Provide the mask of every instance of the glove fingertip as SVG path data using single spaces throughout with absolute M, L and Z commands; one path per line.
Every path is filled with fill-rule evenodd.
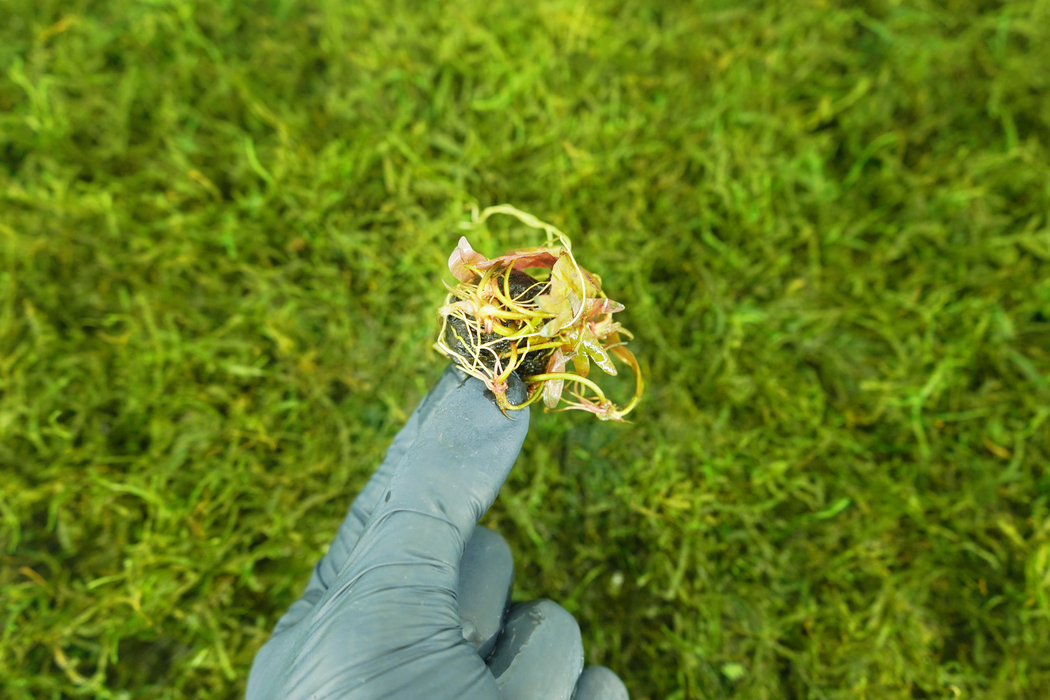
M 452 363 L 444 371 L 434 386 L 428 393 L 417 409 L 419 424 L 423 425 L 434 411 L 436 407 L 440 405 L 449 394 L 464 384 L 468 377 Z
M 626 687 L 620 678 L 611 670 L 602 666 L 592 666 L 583 670 L 571 700 L 629 700 L 629 694 Z

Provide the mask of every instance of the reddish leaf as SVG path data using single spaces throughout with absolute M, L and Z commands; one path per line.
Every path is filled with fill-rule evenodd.
M 473 250 L 465 237 L 461 237 L 458 245 L 449 258 L 448 265 L 451 273 L 460 281 L 465 283 L 470 282 L 476 277 L 476 273 L 466 268 L 467 265 L 480 267 L 487 259 L 481 254 Z
M 510 262 L 513 269 L 519 270 L 531 267 L 552 268 L 556 263 L 562 250 L 560 247 L 537 247 L 510 251 L 503 255 L 478 265 L 479 269 L 487 269 L 494 266 L 504 266 Z
M 591 319 L 602 314 L 612 314 L 624 310 L 625 306 L 608 298 L 588 298 L 586 305 L 586 310 L 583 316 L 587 319 Z

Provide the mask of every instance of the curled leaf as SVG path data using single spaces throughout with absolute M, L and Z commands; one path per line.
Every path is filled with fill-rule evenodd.
M 605 341 L 615 334 L 622 332 L 629 334 L 624 330 L 619 322 L 613 322 L 611 316 L 608 316 L 602 320 L 591 324 L 591 329 L 599 340 Z M 606 350 L 610 349 L 606 345 Z
M 584 278 L 581 277 L 574 264 L 572 256 L 567 252 L 563 251 L 557 262 L 553 266 L 551 274 L 551 284 L 552 292 L 559 287 L 563 287 L 574 292 L 580 298 L 596 298 L 599 290 L 592 277 L 584 271 Z
M 580 299 L 574 292 L 561 285 L 556 287 L 552 286 L 552 290 L 549 294 L 539 295 L 534 299 L 540 309 L 555 316 L 541 328 L 540 332 L 544 337 L 553 338 L 571 325 L 580 306 Z
M 560 379 L 545 382 L 543 388 L 543 400 L 546 407 L 552 409 L 556 407 L 560 401 L 563 390 L 564 380 Z M 564 372 L 568 358 L 559 347 L 552 354 L 547 364 L 546 369 L 546 373 L 560 373 Z
M 589 360 L 587 354 L 583 352 L 573 352 L 572 357 L 575 373 L 582 377 L 587 377 L 589 374 Z
M 574 348 L 577 353 L 584 353 L 598 364 L 600 368 L 608 374 L 615 376 L 617 371 L 610 357 L 595 334 L 590 328 L 585 326 L 581 329 L 573 329 L 570 337 L 574 342 Z
M 476 276 L 475 272 L 468 269 L 466 265 L 479 266 L 487 260 L 483 255 L 473 250 L 465 237 L 461 237 L 457 247 L 452 253 L 448 262 L 448 266 L 451 273 L 461 282 L 467 283 L 472 281 Z

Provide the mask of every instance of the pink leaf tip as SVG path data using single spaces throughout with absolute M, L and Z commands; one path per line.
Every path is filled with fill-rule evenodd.
M 447 264 L 451 273 L 461 282 L 467 283 L 471 281 L 476 277 L 475 273 L 465 266 L 470 265 L 476 266 L 488 260 L 483 255 L 473 250 L 466 238 L 461 236 L 457 247 L 452 253 Z

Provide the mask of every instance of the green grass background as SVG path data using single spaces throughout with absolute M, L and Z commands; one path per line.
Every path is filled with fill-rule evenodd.
M 463 205 L 510 202 L 562 227 L 623 312 L 648 378 L 648 394 L 628 427 L 536 410 L 521 458 L 486 522 L 509 539 L 517 561 L 516 597 L 557 599 L 580 619 L 588 661 L 616 669 L 636 700 L 703 698 L 1039 698 L 1050 685 L 1050 3 L 911 0 L 714 2 L 579 0 L 420 2 L 401 0 L 0 0 L 0 687 L 3 698 L 238 698 L 254 654 L 301 587 L 397 429 L 446 364 L 430 346 Z M 518 226 L 496 225 L 471 239 L 487 255 L 539 241 Z

